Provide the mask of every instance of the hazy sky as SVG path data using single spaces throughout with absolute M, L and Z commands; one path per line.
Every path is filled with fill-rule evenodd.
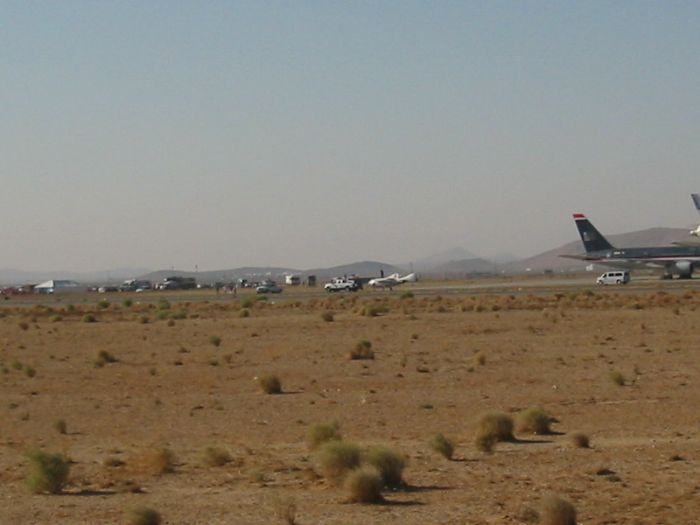
M 310 267 L 370 259 L 401 263 L 460 245 L 484 257 L 504 252 L 530 255 L 578 238 L 570 213 L 586 212 L 601 230 L 613 233 L 655 226 L 691 226 L 700 222 L 688 194 L 700 190 L 700 2 L 527 2 L 386 2 L 44 1 L 0 2 L 0 268 L 94 270 L 128 266 L 209 270 L 254 264 Z

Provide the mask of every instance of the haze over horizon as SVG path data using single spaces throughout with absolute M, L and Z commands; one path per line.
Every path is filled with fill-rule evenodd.
M 700 122 L 700 4 L 688 2 L 545 3 L 535 2 L 433 3 L 412 2 L 100 2 L 8 2 L 0 7 L 0 96 L 0 184 L 0 269 L 91 271 L 125 267 L 214 270 L 249 265 L 312 268 L 363 260 L 405 263 L 460 246 L 485 258 L 507 252 L 526 257 L 576 239 L 571 212 L 585 212 L 602 232 L 613 234 L 657 226 L 688 227 L 700 222 L 688 194 L 700 191 L 698 178 Z

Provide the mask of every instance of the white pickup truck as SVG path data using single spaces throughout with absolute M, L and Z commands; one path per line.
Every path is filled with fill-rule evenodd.
M 334 278 L 328 283 L 324 284 L 324 289 L 328 292 L 353 291 L 357 291 L 360 287 L 359 283 L 353 279 L 341 278 Z

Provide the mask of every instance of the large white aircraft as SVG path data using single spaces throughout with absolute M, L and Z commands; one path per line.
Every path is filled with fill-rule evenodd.
M 375 288 L 389 288 L 390 290 L 395 286 L 397 286 L 405 282 L 417 282 L 417 277 L 415 273 L 411 273 L 401 277 L 399 273 L 395 273 L 386 277 L 375 278 L 371 279 L 368 283 L 369 286 Z
M 671 278 L 675 273 L 681 278 L 691 278 L 695 268 L 700 269 L 700 244 L 696 243 L 692 245 L 678 243 L 674 246 L 640 247 L 620 248 L 611 245 L 607 240 L 590 222 L 583 214 L 578 213 L 573 215 L 586 253 L 579 255 L 559 255 L 563 257 L 571 258 L 628 270 L 639 268 L 658 268 L 664 270 L 664 278 Z
M 697 211 L 700 213 L 700 195 L 695 193 L 690 195 L 693 201 Z M 692 236 L 700 237 L 700 225 L 698 225 L 698 227 L 694 229 L 689 232 Z

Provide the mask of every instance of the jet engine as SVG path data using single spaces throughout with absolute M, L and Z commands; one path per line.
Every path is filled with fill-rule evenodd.
M 680 278 L 688 279 L 691 278 L 694 269 L 692 261 L 677 261 L 674 266 L 677 273 L 679 274 Z

